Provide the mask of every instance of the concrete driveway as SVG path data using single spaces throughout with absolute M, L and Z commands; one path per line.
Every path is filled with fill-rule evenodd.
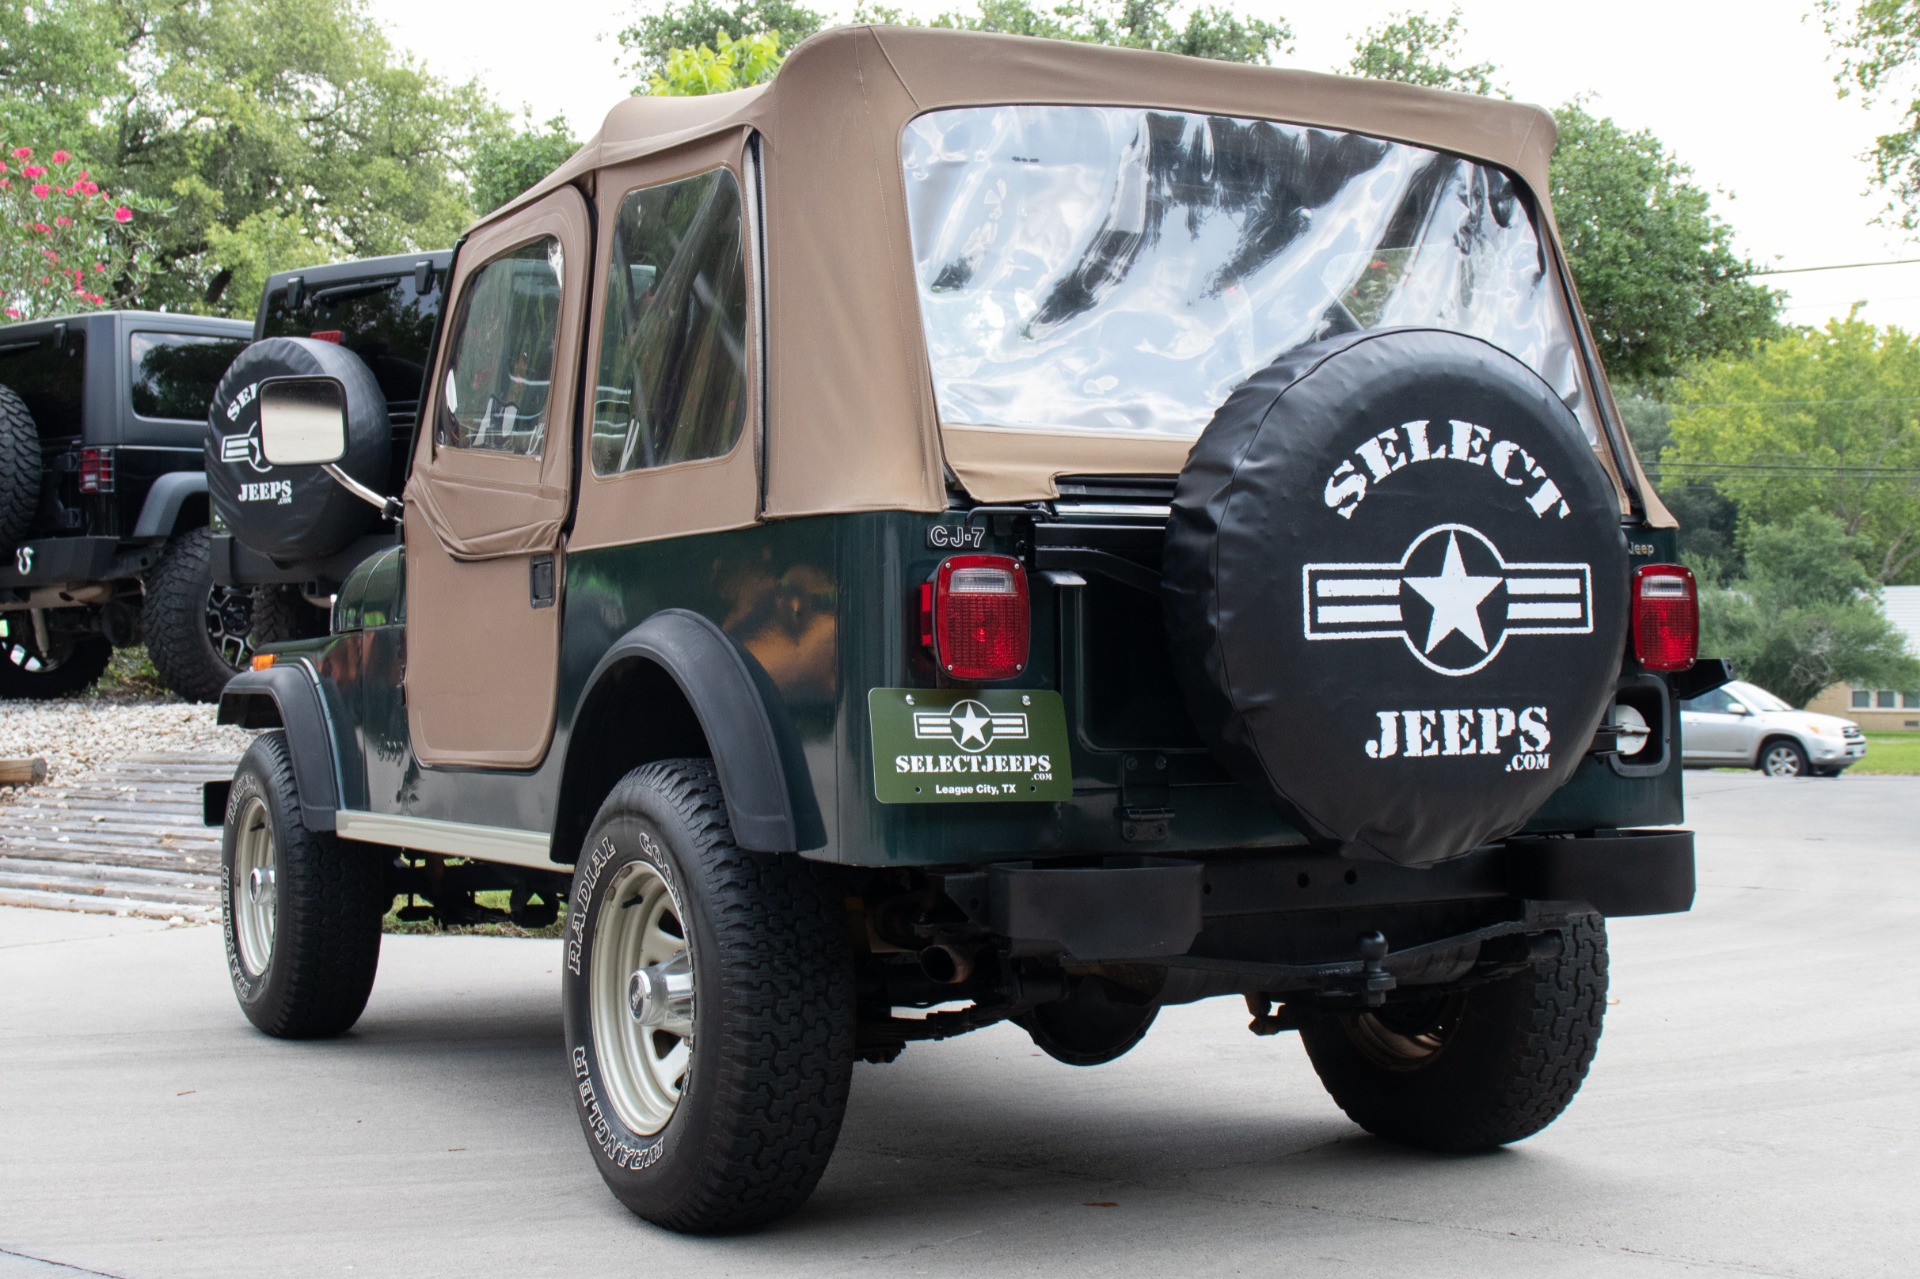
M 631 1218 L 600 1187 L 572 1113 L 560 1047 L 555 942 L 388 937 L 373 1001 L 355 1033 L 335 1043 L 283 1044 L 253 1033 L 231 1001 L 216 929 L 0 908 L 0 1277 L 530 1274 L 683 1276 L 946 1275 L 1910 1275 L 1920 1268 L 1920 779 L 1859 777 L 1830 782 L 1693 774 L 1691 817 L 1701 832 L 1702 892 L 1693 916 L 1618 921 L 1613 928 L 1614 998 L 1595 1071 L 1567 1116 L 1535 1139 L 1493 1155 L 1450 1159 L 1404 1152 L 1361 1133 L 1325 1097 L 1293 1036 L 1255 1039 L 1237 1002 L 1169 1009 L 1140 1049 L 1110 1066 L 1081 1071 L 1046 1060 L 1009 1027 L 910 1051 L 891 1067 L 861 1066 L 837 1159 L 807 1210 L 773 1232 L 719 1241 L 679 1239 Z

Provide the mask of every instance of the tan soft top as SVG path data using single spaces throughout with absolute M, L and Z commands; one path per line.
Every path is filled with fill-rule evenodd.
M 944 473 L 951 470 L 982 501 L 1050 498 L 1057 473 L 1177 473 L 1189 444 L 949 427 L 944 442 L 936 419 L 908 231 L 900 136 L 910 119 L 934 109 L 1007 104 L 1068 104 L 1143 107 L 1258 118 L 1367 133 L 1501 166 L 1526 185 L 1551 226 L 1547 171 L 1557 132 L 1551 115 L 1535 107 L 1398 84 L 1058 41 L 918 28 L 846 27 L 815 36 L 795 49 L 770 85 L 707 97 L 635 97 L 613 108 L 599 132 L 553 174 L 482 224 L 490 227 L 540 195 L 619 163 L 733 135 L 760 134 L 766 182 L 768 402 L 766 514 L 776 516 L 869 509 L 939 510 L 945 506 Z

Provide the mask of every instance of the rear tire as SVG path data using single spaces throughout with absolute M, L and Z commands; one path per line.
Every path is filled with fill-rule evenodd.
M 596 1167 L 613 1194 L 635 1214 L 674 1231 L 714 1233 L 759 1227 L 795 1211 L 813 1190 L 831 1158 L 847 1104 L 854 1053 L 854 982 L 845 925 L 809 866 L 794 856 L 745 853 L 734 844 L 723 796 L 710 761 L 685 759 L 652 763 L 626 776 L 606 798 L 584 843 L 570 898 L 561 1000 L 577 1109 Z M 633 1011 L 629 999 L 636 976 L 642 990 L 664 990 L 670 976 L 682 993 Z
M 39 507 L 43 470 L 41 443 L 37 427 L 24 401 L 9 388 L 0 387 L 0 550 L 11 552 L 15 544 L 26 538 Z
M 284 732 L 263 732 L 243 756 L 230 789 L 222 840 L 224 883 L 222 913 L 227 959 L 235 994 L 250 1023 L 277 1038 L 318 1038 L 342 1034 L 358 1020 L 370 995 L 378 963 L 381 918 L 391 902 L 381 856 L 371 845 L 354 843 L 305 827 Z
M 254 649 L 252 592 L 245 588 L 220 586 L 213 580 L 209 531 L 203 527 L 180 534 L 168 544 L 148 578 L 142 617 L 149 655 L 157 672 L 170 689 L 187 701 L 216 702 L 228 680 L 250 664 Z
M 1763 744 L 1759 753 L 1757 768 L 1770 777 L 1801 777 L 1811 775 L 1811 764 L 1805 752 L 1795 741 L 1783 738 L 1769 740 Z
M 0 699 L 45 700 L 76 696 L 90 689 L 106 670 L 113 652 L 110 642 L 100 634 L 80 634 L 63 641 L 55 637 L 51 656 L 40 653 L 29 615 L 23 611 L 0 612 Z
M 1576 1095 L 1595 1055 L 1605 1007 L 1608 961 L 1605 921 L 1596 914 L 1577 918 L 1566 931 L 1562 956 L 1500 981 L 1427 1000 L 1390 1004 L 1376 1011 L 1309 1015 L 1301 1023 L 1302 1040 L 1325 1087 L 1344 1113 L 1368 1132 L 1401 1144 L 1445 1153 L 1484 1150 L 1524 1139 L 1554 1122 Z
M 251 611 L 251 638 L 255 648 L 282 642 L 326 636 L 329 630 L 329 618 L 326 611 L 307 603 L 297 590 L 282 586 L 254 587 Z

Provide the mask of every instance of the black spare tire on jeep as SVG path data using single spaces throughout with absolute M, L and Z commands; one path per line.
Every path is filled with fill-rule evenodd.
M 377 492 L 388 492 L 394 456 L 386 401 L 372 372 L 359 357 L 335 343 L 303 338 L 267 338 L 249 345 L 235 360 L 217 386 L 210 408 L 206 466 L 210 496 L 216 510 L 234 536 L 251 550 L 280 562 L 326 557 L 344 549 L 372 525 L 379 512 L 329 478 L 319 466 L 277 467 L 268 464 L 260 447 L 258 392 L 261 381 L 284 376 L 329 376 L 340 380 L 347 390 L 347 450 L 339 464 L 352 477 Z
M 43 471 L 41 441 L 33 418 L 25 402 L 9 388 L 0 385 L 0 550 L 8 550 L 27 536 L 40 503 Z
M 1193 718 L 1219 759 L 1294 815 L 1308 833 L 1352 856 L 1418 866 L 1439 862 L 1518 829 L 1578 766 L 1612 697 L 1625 643 L 1628 570 L 1618 499 L 1572 411 L 1520 360 L 1477 338 L 1435 330 L 1390 330 L 1326 340 L 1285 356 L 1233 392 L 1196 444 L 1178 484 L 1164 550 L 1164 599 L 1176 667 Z

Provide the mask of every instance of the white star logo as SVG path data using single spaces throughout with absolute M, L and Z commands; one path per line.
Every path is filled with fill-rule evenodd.
M 953 716 L 952 723 L 960 731 L 956 743 L 964 748 L 969 740 L 979 739 L 983 748 L 988 744 L 983 730 L 992 722 L 989 717 L 981 714 L 981 707 L 979 703 L 971 701 L 965 701 L 957 708 L 965 713 Z
M 1433 611 L 1424 651 L 1430 654 L 1441 641 L 1456 631 L 1486 653 L 1488 645 L 1479 614 L 1479 606 L 1504 579 L 1498 576 L 1471 576 L 1466 571 L 1455 534 L 1449 532 L 1449 542 L 1441 573 L 1438 577 L 1404 578 L 1405 584 L 1429 602 Z

